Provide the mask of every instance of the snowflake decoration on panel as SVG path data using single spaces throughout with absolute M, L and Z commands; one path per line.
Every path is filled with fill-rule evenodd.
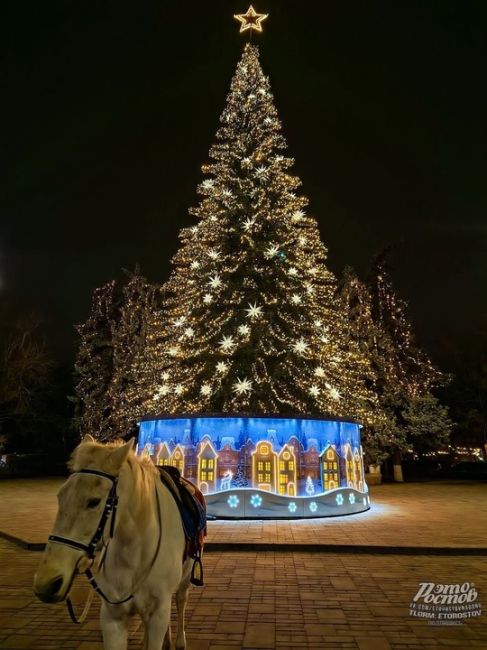
M 316 502 L 312 502 L 309 504 L 309 508 L 311 512 L 315 513 L 317 511 L 318 507 L 318 506 Z
M 295 502 L 291 502 L 288 504 L 288 508 L 289 512 L 294 513 L 296 512 L 297 508 L 297 506 Z
M 336 502 L 339 506 L 343 505 L 343 495 L 341 493 L 336 495 Z
M 257 508 L 261 506 L 262 504 L 262 497 L 258 494 L 253 494 L 250 500 L 251 504 L 254 508 Z
M 355 502 L 355 495 L 352 493 L 350 493 L 349 496 L 349 502 L 350 504 L 354 504 Z
M 237 508 L 240 502 L 237 496 L 238 495 L 230 495 L 227 500 L 227 502 L 230 508 Z

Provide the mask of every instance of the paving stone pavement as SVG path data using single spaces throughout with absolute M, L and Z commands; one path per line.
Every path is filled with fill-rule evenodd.
M 344 517 L 288 521 L 224 521 L 210 522 L 207 542 L 248 543 L 335 544 L 401 546 L 487 548 L 487 482 L 444 482 L 389 484 L 371 487 L 371 509 L 367 512 Z M 50 532 L 56 511 L 56 493 L 62 483 L 63 479 L 19 479 L 0 481 L 0 530 L 28 542 L 44 543 Z
M 468 620 L 461 626 L 429 626 L 426 621 L 409 617 L 409 604 L 420 582 L 459 583 L 474 581 L 485 610 L 487 606 L 487 558 L 378 555 L 258 552 L 224 553 L 208 552 L 205 558 L 206 588 L 191 590 L 187 614 L 188 650 L 258 650 L 262 649 L 297 650 L 301 648 L 337 650 L 413 650 L 450 647 L 465 650 L 469 648 L 487 649 L 487 614 Z M 87 621 L 81 627 L 71 624 L 64 606 L 41 604 L 32 594 L 32 578 L 42 554 L 22 549 L 0 539 L 0 650 L 68 648 L 74 650 L 103 650 L 98 620 L 98 602 L 94 606 Z M 129 650 L 142 648 L 142 628 L 135 618 L 130 628 Z M 87 588 L 76 587 L 74 599 L 80 608 Z

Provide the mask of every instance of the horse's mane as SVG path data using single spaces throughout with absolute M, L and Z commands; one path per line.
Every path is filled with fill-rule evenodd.
M 68 468 L 72 472 L 88 468 L 98 469 L 110 473 L 113 469 L 110 460 L 111 452 L 124 444 L 124 440 L 117 440 L 112 442 L 102 443 L 95 441 L 82 443 L 74 450 L 68 463 Z M 150 511 L 151 501 L 150 496 L 154 487 L 154 482 L 157 475 L 157 469 L 150 459 L 137 457 L 132 449 L 126 459 L 132 475 L 134 495 L 137 499 L 140 512 L 143 518 Z

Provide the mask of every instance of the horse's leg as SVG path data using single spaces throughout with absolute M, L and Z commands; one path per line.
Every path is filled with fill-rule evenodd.
M 160 650 L 166 642 L 166 637 L 171 644 L 170 635 L 170 629 L 171 599 L 169 596 L 165 601 L 157 610 L 150 614 L 145 622 L 145 646 L 146 650 Z M 172 647 L 166 645 L 163 648 Z
M 176 593 L 176 599 L 178 622 L 177 627 L 176 650 L 185 650 L 186 646 L 185 627 L 185 610 L 187 602 L 190 583 L 190 579 L 191 563 L 190 565 L 190 570 L 186 571 Z
M 105 650 L 127 650 L 128 632 L 128 617 L 125 612 L 120 612 L 119 616 L 114 616 L 115 610 L 111 608 L 104 602 L 101 603 L 100 622 L 102 631 Z
M 171 629 L 171 625 L 169 624 L 165 635 L 163 643 L 162 650 L 173 650 L 172 640 Z

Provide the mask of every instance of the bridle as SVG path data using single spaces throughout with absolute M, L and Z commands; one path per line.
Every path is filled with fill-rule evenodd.
M 147 570 L 132 589 L 128 596 L 119 600 L 114 600 L 107 597 L 97 583 L 91 569 L 95 561 L 96 549 L 103 536 L 108 519 L 111 515 L 109 539 L 103 546 L 98 567 L 99 572 L 105 560 L 109 542 L 113 538 L 118 504 L 117 486 L 119 477 L 99 470 L 91 469 L 80 469 L 72 474 L 89 474 L 110 480 L 112 485 L 106 499 L 105 506 L 94 534 L 91 541 L 87 544 L 58 535 L 50 535 L 48 541 L 67 546 L 84 553 L 87 558 L 91 560 L 90 566 L 82 572 L 86 575 L 89 582 L 94 591 L 90 593 L 82 614 L 79 619 L 75 615 L 72 603 L 68 595 L 66 599 L 68 611 L 73 622 L 78 624 L 82 623 L 87 616 L 94 592 L 98 593 L 106 602 L 112 605 L 119 605 L 131 600 L 136 592 L 147 578 L 154 565 L 160 550 L 162 535 L 160 505 L 157 485 L 155 490 L 156 496 L 159 530 L 159 536 L 156 551 L 153 559 Z M 75 569 L 75 575 L 78 571 L 79 559 Z
M 110 528 L 110 540 L 113 536 L 118 502 L 118 497 L 117 493 L 118 477 L 99 470 L 91 469 L 81 469 L 72 474 L 88 474 L 98 476 L 109 480 L 113 483 L 107 497 L 104 509 L 97 528 L 90 542 L 86 544 L 62 536 L 54 535 L 50 535 L 48 541 L 65 545 L 75 549 L 83 551 L 89 559 L 93 560 L 95 556 L 96 548 L 102 537 L 108 518 L 112 513 L 112 518 Z

